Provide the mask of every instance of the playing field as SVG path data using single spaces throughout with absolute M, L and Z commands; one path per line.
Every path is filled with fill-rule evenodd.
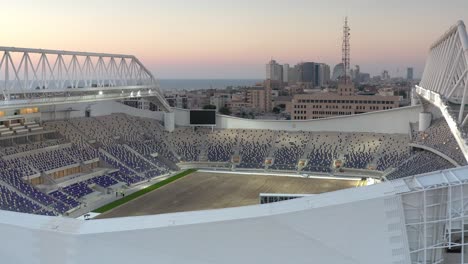
M 343 180 L 317 179 L 290 177 L 255 175 L 229 174 L 217 173 L 195 172 L 127 203 L 113 209 L 98 216 L 97 218 L 107 218 L 127 216 L 134 216 L 175 212 L 222 208 L 250 205 L 259 203 L 259 193 L 269 193 L 314 194 L 332 191 L 356 186 L 357 181 Z

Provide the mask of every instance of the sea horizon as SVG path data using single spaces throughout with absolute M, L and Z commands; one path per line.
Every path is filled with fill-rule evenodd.
M 200 78 L 174 79 L 168 78 L 166 79 L 162 78 L 158 79 L 161 89 L 166 91 L 171 90 L 190 90 L 211 89 L 209 88 L 218 89 L 223 89 L 229 86 L 237 87 L 238 86 L 252 86 L 259 82 L 264 80 L 259 78 L 257 79 L 245 79 L 241 78 L 235 79 L 231 78 L 227 79 L 219 78 L 205 78 L 207 79 Z

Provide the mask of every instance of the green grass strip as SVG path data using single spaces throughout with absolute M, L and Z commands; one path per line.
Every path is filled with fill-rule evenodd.
M 103 206 L 92 211 L 98 213 L 103 213 L 113 209 L 119 206 L 137 198 L 143 195 L 159 188 L 179 179 L 196 171 L 196 169 L 189 169 L 185 171 L 166 179 L 149 186 L 143 189 L 133 193 L 120 199 Z

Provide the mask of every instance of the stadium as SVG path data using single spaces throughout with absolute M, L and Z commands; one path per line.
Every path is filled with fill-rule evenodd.
M 430 47 L 422 80 L 413 90 L 411 106 L 356 115 L 312 120 L 250 120 L 200 111 L 171 108 L 163 97 L 154 77 L 135 56 L 125 55 L 0 47 L 3 53 L 0 65 L 1 87 L 0 118 L 0 231 L 4 238 L 0 242 L 1 259 L 5 263 L 145 263 L 423 263 L 463 263 L 468 249 L 464 231 L 468 173 L 467 112 L 465 108 L 468 86 L 468 39 L 465 25 L 460 20 Z M 144 98 L 158 106 L 159 111 L 142 110 L 124 104 L 125 98 Z

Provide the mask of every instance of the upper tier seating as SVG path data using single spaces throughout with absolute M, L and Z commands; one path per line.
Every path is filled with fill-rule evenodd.
M 434 171 L 446 169 L 455 167 L 449 162 L 441 157 L 431 152 L 427 151 L 420 151 L 402 163 L 393 171 L 389 173 L 386 177 L 388 180 L 392 180 L 414 175 L 416 175 Z
M 447 155 L 452 158 L 456 161 L 461 165 L 466 165 L 466 161 L 463 154 L 460 149 L 444 118 L 438 118 L 440 119 L 433 120 L 431 126 L 422 132 L 417 131 L 413 130 L 413 142 L 417 144 L 423 145 L 434 149 L 439 151 Z
M 87 136 L 85 135 L 77 128 L 69 122 L 65 121 L 50 121 L 52 122 L 48 122 L 44 123 L 44 128 L 49 129 L 53 129 L 57 131 L 65 137 L 76 145 L 79 146 L 85 145 L 87 140 L 88 140 Z
M 11 155 L 30 151 L 39 149 L 53 146 L 62 144 L 67 143 L 66 139 L 64 138 L 61 138 L 57 139 L 53 139 L 49 140 L 30 143 L 26 144 L 22 144 L 9 147 L 2 148 L 0 149 L 0 153 L 4 154 L 5 155 Z
M 114 131 L 117 131 L 113 129 L 112 130 L 107 128 L 100 122 L 97 119 L 84 117 L 85 118 L 78 118 L 72 119 L 68 121 L 75 127 L 79 129 L 81 133 L 85 135 L 90 139 L 96 140 L 104 145 L 109 145 L 114 143 L 114 135 L 115 137 Z
M 136 141 L 144 139 L 144 132 L 140 126 L 136 123 L 132 122 L 131 120 L 127 118 L 125 114 L 117 113 L 118 114 L 113 114 L 105 116 L 96 117 L 96 120 L 102 123 L 106 129 L 110 130 L 114 134 L 128 141 Z

